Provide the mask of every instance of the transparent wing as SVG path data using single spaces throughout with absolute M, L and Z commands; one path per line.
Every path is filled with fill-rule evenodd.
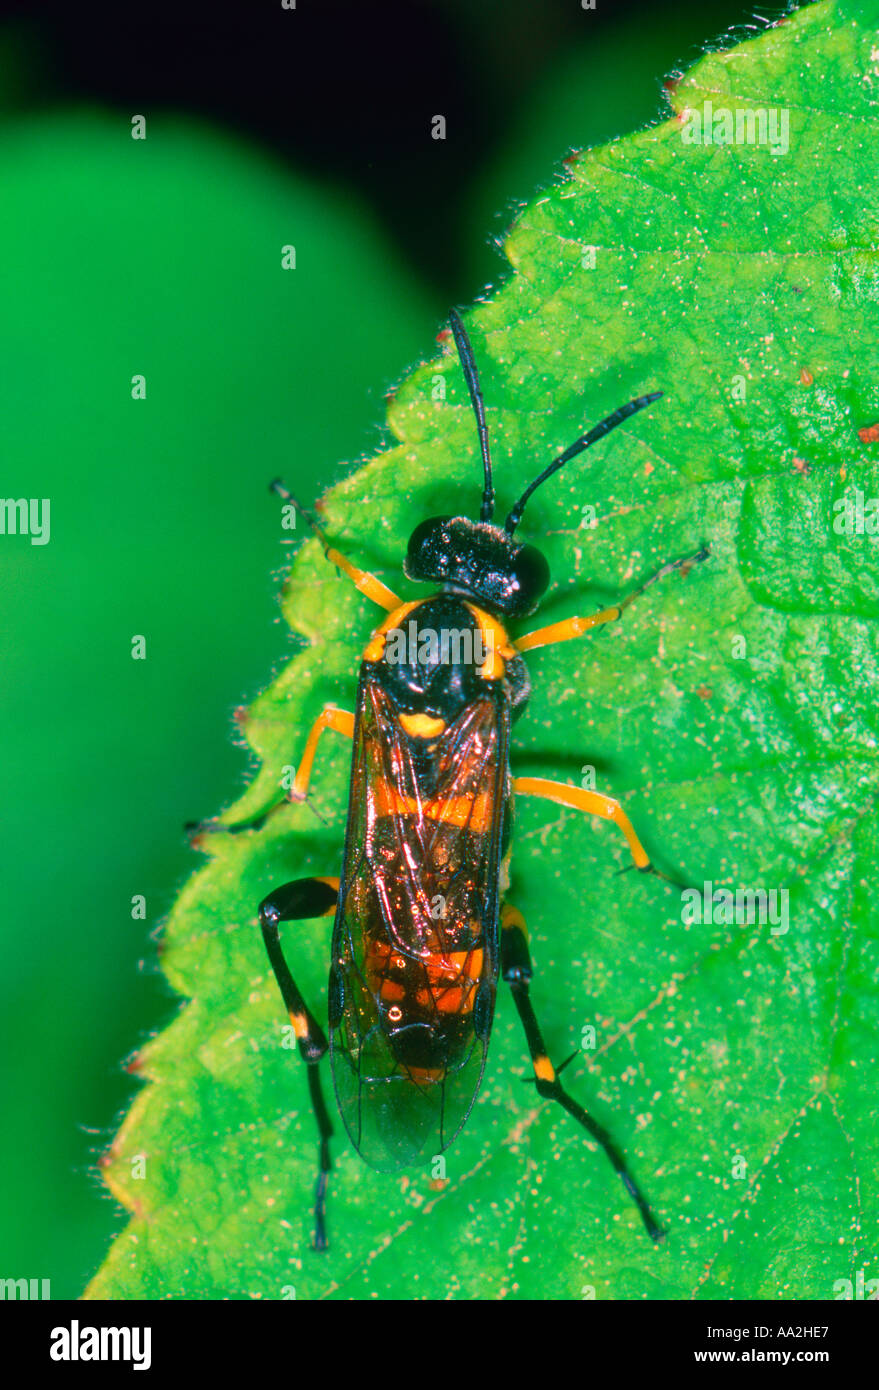
M 425 1159 L 447 1147 L 467 1118 L 481 1080 L 493 1010 L 497 970 L 498 887 L 502 830 L 507 794 L 508 709 L 502 691 L 488 686 L 485 698 L 471 703 L 443 733 L 428 742 L 406 737 L 390 697 L 368 672 L 361 681 L 354 745 L 346 855 L 334 936 L 330 1016 L 333 1076 L 340 1111 L 355 1147 L 372 1166 L 391 1170 Z

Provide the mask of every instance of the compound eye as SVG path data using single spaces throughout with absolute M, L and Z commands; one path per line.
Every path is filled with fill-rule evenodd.
M 406 556 L 410 560 L 417 560 L 423 551 L 438 542 L 441 537 L 442 528 L 452 517 L 428 517 L 426 522 L 421 520 L 410 536 L 408 548 L 406 548 Z
M 547 560 L 536 547 L 526 543 L 519 551 L 515 560 L 515 573 L 522 599 L 534 604 L 548 588 L 550 580 L 550 572 Z

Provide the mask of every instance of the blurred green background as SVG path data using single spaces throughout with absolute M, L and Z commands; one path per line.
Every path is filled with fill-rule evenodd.
M 362 16 L 359 5 L 301 5 L 261 23 L 240 6 L 206 28 L 182 8 L 174 26 L 122 44 L 110 18 L 92 30 L 60 6 L 0 8 L 0 206 L 2 497 L 51 499 L 51 542 L 1 535 L 3 866 L 0 1278 L 51 1278 L 53 1297 L 77 1297 L 125 1218 L 100 1185 L 94 1167 L 135 1087 L 123 1059 L 179 1007 L 156 968 L 155 931 L 196 859 L 181 826 L 232 801 L 250 774 L 250 758 L 233 740 L 232 710 L 263 688 L 295 642 L 277 616 L 278 577 L 289 553 L 267 482 L 280 473 L 308 500 L 383 443 L 384 391 L 431 352 L 451 302 L 465 305 L 509 272 L 495 245 L 521 201 L 559 172 L 562 156 L 664 117 L 662 79 L 751 15 L 738 3 L 597 4 L 456 0 Z M 447 141 L 430 140 L 430 117 L 447 112 Z M 147 139 L 131 140 L 132 115 L 146 115 Z M 283 245 L 296 246 L 296 270 L 281 269 Z M 146 897 L 146 921 L 131 918 L 133 896 Z M 146 660 L 132 660 L 132 638 L 145 637 Z M 145 377 L 145 399 L 132 399 L 133 376 Z

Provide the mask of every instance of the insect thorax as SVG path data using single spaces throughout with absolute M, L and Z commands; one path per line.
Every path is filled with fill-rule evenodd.
M 388 618 L 365 651 L 365 666 L 372 667 L 409 729 L 416 732 L 451 723 L 466 706 L 485 697 L 489 690 L 497 698 L 508 700 L 513 719 L 523 712 L 530 688 L 525 665 L 512 646 L 504 628 L 493 616 L 456 594 L 443 593 L 413 604 L 405 604 Z

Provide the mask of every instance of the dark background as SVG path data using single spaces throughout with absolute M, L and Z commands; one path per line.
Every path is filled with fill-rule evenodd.
M 54 540 L 43 549 L 6 536 L 0 554 L 4 647 L 0 760 L 4 768 L 2 1006 L 0 1277 L 52 1278 L 52 1296 L 78 1296 L 124 1218 L 96 1179 L 94 1165 L 136 1088 L 120 1062 L 177 1007 L 155 964 L 154 934 L 196 859 L 180 831 L 183 821 L 228 805 L 249 776 L 250 759 L 229 737 L 232 709 L 262 689 L 290 646 L 277 614 L 278 525 L 264 483 L 281 471 L 309 498 L 382 441 L 383 391 L 430 350 L 451 304 L 466 305 L 509 273 L 498 245 L 518 206 L 558 174 L 563 156 L 666 117 L 662 81 L 739 25 L 764 26 L 737 0 L 656 4 L 605 0 L 585 11 L 578 0 L 451 0 L 376 4 L 299 0 L 296 6 L 175 6 L 172 18 L 139 4 L 104 14 L 73 5 L 0 4 L 0 188 L 8 245 L 0 254 L 5 321 L 15 324 L 2 350 L 3 496 L 53 496 Z M 297 280 L 295 341 L 284 313 L 241 295 L 225 315 L 241 167 L 289 187 L 301 211 L 302 242 L 322 276 Z M 114 414 L 104 393 L 114 372 L 123 386 L 140 366 L 157 298 L 168 311 L 150 358 L 150 383 L 186 378 L 188 394 L 150 410 L 151 432 L 133 437 L 130 406 Z M 182 171 L 141 204 L 112 141 L 142 111 L 161 155 L 163 130 L 173 131 Z M 218 216 L 225 171 L 201 152 L 205 133 L 228 152 L 229 209 Z M 146 631 L 153 659 L 141 669 L 128 658 L 130 635 Z M 191 357 L 228 331 L 204 379 Z M 147 896 L 148 920 L 130 920 L 131 894 Z M 169 322 L 191 327 L 183 345 L 167 344 Z M 205 249 L 175 253 L 196 224 Z M 91 220 L 66 210 L 82 186 Z M 435 114 L 447 118 L 446 141 L 430 138 Z M 186 164 L 188 144 L 205 175 L 193 179 Z M 294 411 L 284 392 L 298 380 L 302 402 Z
M 657 4 L 642 0 L 595 0 L 595 9 L 584 9 L 579 0 L 297 0 L 293 11 L 276 4 L 174 5 L 172 19 L 150 5 L 108 7 L 98 18 L 86 7 L 64 3 L 36 7 L 25 1 L 0 6 L 6 19 L 4 45 L 18 63 L 17 89 L 7 93 L 7 106 L 25 110 L 87 101 L 134 110 L 168 108 L 193 114 L 246 135 L 316 181 L 350 187 L 371 204 L 399 255 L 448 301 L 471 297 L 501 270 L 485 238 L 507 226 L 506 208 L 526 199 L 536 182 L 546 181 L 571 143 L 599 143 L 650 122 L 662 114 L 661 79 L 691 64 L 705 47 L 717 45 L 728 30 L 757 32 L 786 7 L 760 7 L 760 20 L 749 6 L 725 0 Z M 478 187 L 481 176 L 507 159 L 520 170 L 520 184 L 486 194 Z M 439 112 L 447 118 L 447 140 L 430 140 L 430 119 Z M 541 149 L 539 144 L 553 118 L 559 124 Z

